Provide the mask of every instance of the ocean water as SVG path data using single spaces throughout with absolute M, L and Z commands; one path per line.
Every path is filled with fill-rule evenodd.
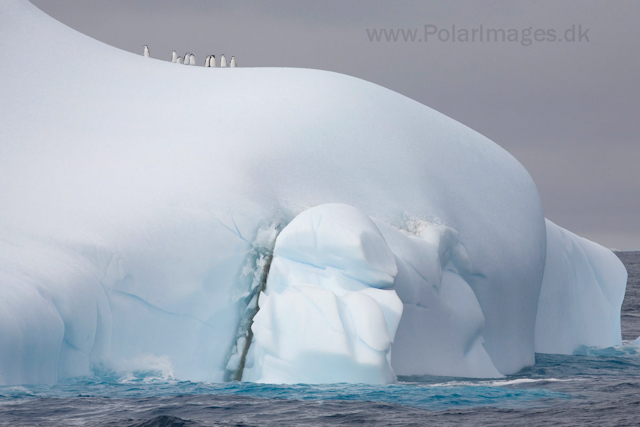
M 640 348 L 630 343 L 640 335 L 640 252 L 617 253 L 630 273 L 622 316 L 624 346 L 617 348 L 584 348 L 571 356 L 537 354 L 535 366 L 501 380 L 477 380 L 437 377 L 401 377 L 398 383 L 385 386 L 339 384 L 279 386 L 236 382 L 216 384 L 179 381 L 173 379 L 168 369 L 124 373 L 98 372 L 93 377 L 70 380 L 54 386 L 0 386 L 0 426 L 73 426 L 77 425 L 114 426 L 241 426 L 362 425 L 394 426 L 435 424 L 440 425 L 586 425 L 603 426 L 640 425 Z

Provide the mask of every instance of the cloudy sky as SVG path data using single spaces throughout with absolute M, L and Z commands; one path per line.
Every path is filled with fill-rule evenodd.
M 141 54 L 144 43 L 150 46 L 152 57 L 169 59 L 172 50 L 194 52 L 202 63 L 207 54 L 235 56 L 240 66 L 271 66 L 317 68 L 344 73 L 385 86 L 431 107 L 479 131 L 512 153 L 530 172 L 538 186 L 548 218 L 566 228 L 611 248 L 640 248 L 640 51 L 640 1 L 492 1 L 461 2 L 439 1 L 274 1 L 266 2 L 190 0 L 30 0 L 39 8 L 72 28 L 121 49 Z M 381 31 L 400 30 L 411 40 L 386 41 Z M 374 30 L 381 34 L 381 41 L 370 40 Z

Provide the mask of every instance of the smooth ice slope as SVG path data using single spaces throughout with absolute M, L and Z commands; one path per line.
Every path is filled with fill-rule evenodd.
M 620 321 L 620 313 L 626 287 L 627 273 L 622 263 L 616 255 L 608 249 L 576 235 L 547 220 L 547 257 L 537 316 L 535 343 L 537 352 L 546 353 L 571 354 L 581 346 L 601 346 L 608 347 L 622 344 Z
M 257 230 L 288 222 L 305 209 L 326 203 L 346 203 L 384 224 L 407 230 L 414 220 L 452 229 L 471 266 L 469 270 L 448 262 L 444 254 L 455 250 L 457 243 L 441 243 L 415 250 L 439 254 L 425 261 L 442 269 L 442 277 L 428 278 L 431 287 L 441 283 L 440 301 L 459 301 L 469 308 L 468 322 L 451 321 L 456 343 L 469 343 L 481 362 L 478 368 L 452 349 L 451 360 L 460 360 L 460 375 L 490 369 L 491 364 L 503 375 L 534 363 L 534 329 L 546 254 L 546 229 L 539 197 L 531 177 L 513 157 L 483 136 L 432 109 L 384 88 L 349 76 L 314 70 L 186 67 L 120 51 L 84 36 L 51 19 L 25 0 L 0 1 L 0 49 L 17 54 L 0 65 L 0 383 L 52 382 L 65 377 L 89 373 L 94 366 L 132 366 L 157 357 L 171 361 L 177 378 L 218 381 L 228 377 L 252 300 L 252 277 L 259 275 L 262 240 Z M 433 337 L 422 332 L 421 314 L 399 324 L 396 345 L 413 333 L 448 343 L 445 332 Z M 437 364 L 421 362 L 408 353 L 426 344 L 405 345 L 407 356 L 397 369 L 405 373 L 423 373 Z M 408 257 L 398 265 L 397 279 L 406 265 L 420 269 L 422 261 Z M 417 294 L 404 305 L 421 304 L 429 298 Z M 406 243 L 388 243 L 395 257 Z M 457 315 L 462 307 L 451 307 L 442 314 Z M 397 293 L 401 298 L 407 287 L 398 283 Z

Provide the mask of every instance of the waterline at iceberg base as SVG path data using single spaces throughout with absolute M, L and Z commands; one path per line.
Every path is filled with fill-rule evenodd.
M 6 61 L 0 65 L 0 264 L 0 384 L 53 383 L 71 377 L 90 375 L 97 367 L 113 369 L 160 360 L 168 361 L 177 379 L 216 382 L 234 379 L 279 383 L 343 382 L 386 383 L 401 375 L 437 375 L 493 378 L 511 374 L 535 363 L 535 352 L 570 354 L 582 346 L 620 345 L 620 309 L 626 285 L 626 269 L 612 252 L 546 221 L 535 184 L 525 169 L 505 150 L 471 129 L 415 101 L 371 83 L 336 73 L 305 69 L 185 67 L 124 52 L 90 39 L 53 20 L 25 0 L 11 0 L 0 3 L 0 40 L 5 51 L 27 52 L 47 67 L 35 66 L 32 61 Z

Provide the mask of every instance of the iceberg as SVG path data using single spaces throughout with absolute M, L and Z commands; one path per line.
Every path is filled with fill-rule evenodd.
M 536 325 L 535 345 L 536 351 L 541 353 L 572 354 L 582 346 L 597 346 L 612 347 L 622 344 L 620 317 L 620 311 L 626 289 L 627 277 L 626 269 L 620 267 L 620 260 L 612 251 L 568 231 L 547 220 L 547 256 L 540 297 Z
M 25 0 L 0 2 L 0 45 L 4 51 L 22 52 L 39 61 L 10 60 L 0 66 L 0 384 L 46 383 L 151 359 L 170 363 L 175 378 L 198 381 L 324 382 L 329 381 L 391 382 L 399 375 L 436 375 L 494 377 L 511 374 L 535 362 L 535 351 L 570 352 L 579 345 L 611 345 L 620 341 L 619 313 L 627 276 L 623 266 L 611 252 L 546 221 L 537 188 L 524 167 L 500 146 L 462 124 L 400 94 L 356 78 L 326 71 L 282 68 L 219 68 L 187 67 L 121 51 L 84 36 L 47 16 Z

